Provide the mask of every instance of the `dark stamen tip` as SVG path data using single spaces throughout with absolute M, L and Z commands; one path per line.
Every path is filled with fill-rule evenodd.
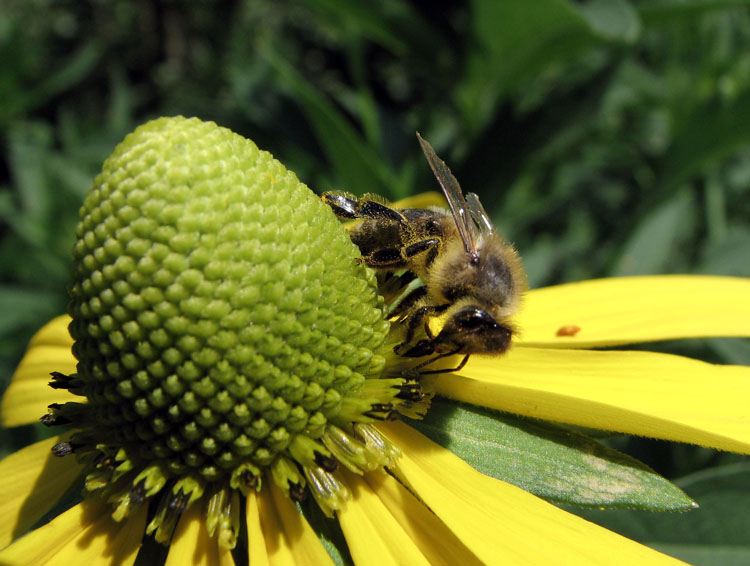
M 371 405 L 370 410 L 363 413 L 367 417 L 378 420 L 389 420 L 392 418 L 394 411 L 394 406 L 389 403 L 375 403 Z
M 314 460 L 316 464 L 324 470 L 328 472 L 334 472 L 338 466 L 338 462 L 334 459 L 330 457 L 324 455 L 316 451 Z
M 259 476 L 255 474 L 248 470 L 243 474 L 243 479 L 246 486 L 250 489 L 257 489 L 259 482 Z
M 46 414 L 40 418 L 40 422 L 46 426 L 50 427 L 55 426 L 70 424 L 72 422 L 68 419 L 57 415 L 50 414 Z
M 422 389 L 420 385 L 415 383 L 408 383 L 395 387 L 400 391 L 395 397 L 399 399 L 416 402 L 421 401 L 424 397 Z
M 168 508 L 171 511 L 175 511 L 181 514 L 185 510 L 189 497 L 181 489 L 169 499 Z
M 74 452 L 73 447 L 70 442 L 62 442 L 53 446 L 51 450 L 54 456 L 59 457 L 63 457 L 71 454 Z
M 136 505 L 143 503 L 145 501 L 146 491 L 145 484 L 145 480 L 142 480 L 131 489 L 129 496 L 132 503 Z
M 305 500 L 307 493 L 305 489 L 301 484 L 288 481 L 289 495 L 292 500 L 296 502 L 301 502 Z

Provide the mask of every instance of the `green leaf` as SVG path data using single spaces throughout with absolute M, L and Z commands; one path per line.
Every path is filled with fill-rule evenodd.
M 750 143 L 750 90 L 742 92 L 728 103 L 720 104 L 713 100 L 699 105 L 675 126 L 673 142 L 664 155 L 658 177 L 657 186 L 664 190 L 674 187 L 689 179 L 707 166 L 716 163 L 738 149 Z
M 706 243 L 702 254 L 702 260 L 699 268 L 702 273 L 728 275 L 742 277 L 750 277 L 750 231 L 743 227 L 734 227 L 723 240 Z
M 338 521 L 325 516 L 315 501 L 309 498 L 297 506 L 305 517 L 307 521 L 316 533 L 334 562 L 335 566 L 345 566 L 353 563 L 345 538 Z
M 629 43 L 633 43 L 641 34 L 641 24 L 639 14 L 631 4 L 624 0 L 590 0 L 577 5 L 578 9 L 585 17 L 594 31 L 605 38 Z
M 49 75 L 44 77 L 29 94 L 29 100 L 28 107 L 32 108 L 40 105 L 63 92 L 74 88 L 90 75 L 102 58 L 104 51 L 97 41 L 87 43 L 72 53 L 67 54 L 60 62 L 59 67 L 55 68 Z
M 660 514 L 640 513 L 622 509 L 600 511 L 572 509 L 572 511 L 601 525 L 698 566 L 737 566 L 750 564 L 750 505 L 750 463 L 740 463 L 698 472 L 675 482 L 692 496 L 701 505 L 698 509 L 685 514 Z
M 747 6 L 750 2 L 750 0 L 662 0 L 658 2 L 639 3 L 636 8 L 640 13 L 644 23 L 653 24 L 657 24 L 665 22 L 674 22 L 676 18 L 683 17 L 693 19 L 697 18 L 704 12 L 727 8 Z
M 677 544 L 663 543 L 654 543 L 649 545 L 657 550 L 687 562 L 695 566 L 750 566 L 750 551 L 746 548 L 739 548 L 732 546 L 710 545 L 704 545 L 692 543 Z
M 295 69 L 267 44 L 263 51 L 269 62 L 293 93 L 295 99 L 307 117 L 326 156 L 333 167 L 337 181 L 342 184 L 338 188 L 360 194 L 370 192 L 390 196 L 394 195 L 393 188 L 398 183 L 398 179 L 350 124 L 341 111 L 337 109 L 329 99 L 310 85 Z
M 744 338 L 721 338 L 708 341 L 709 347 L 723 357 L 726 362 L 730 364 L 741 365 L 750 365 L 750 339 Z
M 566 59 L 583 49 L 602 43 L 602 38 L 596 34 L 587 20 L 571 3 L 560 0 L 537 0 L 530 2 L 523 0 L 475 0 L 471 9 L 473 35 L 482 48 L 471 50 L 468 55 L 465 75 L 458 87 L 457 95 L 464 119 L 471 131 L 479 132 L 491 120 L 496 108 L 506 94 L 512 91 L 525 79 L 537 76 L 557 61 Z
M 641 463 L 579 433 L 547 423 L 529 420 L 451 401 L 435 399 L 425 420 L 409 423 L 427 436 L 449 449 L 484 474 L 506 481 L 551 501 L 586 506 L 633 507 L 652 510 L 683 510 L 692 508 L 695 504 L 683 492 Z
M 655 209 L 643 219 L 630 236 L 619 259 L 612 272 L 612 276 L 623 276 L 669 272 L 680 266 L 679 262 L 682 242 L 693 230 L 695 221 L 694 204 L 689 194 L 683 192 L 676 195 L 670 200 Z
M 2 315 L 0 319 L 0 337 L 15 332 L 20 328 L 44 322 L 48 319 L 63 312 L 65 307 L 65 300 L 63 294 L 36 289 L 32 290 L 21 289 L 8 286 L 0 286 L 0 311 Z
M 361 38 L 370 40 L 391 50 L 396 54 L 403 55 L 405 50 L 405 39 L 397 35 L 387 16 L 387 10 L 381 5 L 380 9 L 372 9 L 375 7 L 365 3 L 351 2 L 342 2 L 338 0 L 304 0 L 304 3 L 317 12 L 332 26 L 339 28 L 345 33 L 353 33 Z M 392 3 L 386 7 L 392 10 L 401 10 L 410 13 L 409 6 Z M 417 15 L 409 13 L 413 17 Z
M 53 139 L 53 130 L 51 126 L 43 122 L 16 122 L 9 133 L 9 144 L 10 164 L 17 187 L 21 208 L 26 220 L 36 221 L 46 220 L 51 203 L 51 193 L 48 189 L 48 183 L 44 166 L 46 159 L 51 154 Z M 43 231 L 43 227 L 34 225 L 34 231 Z M 31 234 L 33 230 L 28 228 L 27 233 Z M 43 239 L 35 233 L 33 237 Z

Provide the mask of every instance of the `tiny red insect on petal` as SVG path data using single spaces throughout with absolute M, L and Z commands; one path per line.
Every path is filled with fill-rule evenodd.
M 566 325 L 559 328 L 556 333 L 556 336 L 565 337 L 572 337 L 576 335 L 582 329 L 578 326 L 574 325 Z

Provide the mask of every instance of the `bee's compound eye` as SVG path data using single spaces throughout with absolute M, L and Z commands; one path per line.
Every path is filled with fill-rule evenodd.
M 465 332 L 475 331 L 479 329 L 496 328 L 499 326 L 492 316 L 487 311 L 473 307 L 457 312 L 453 320 L 457 328 Z

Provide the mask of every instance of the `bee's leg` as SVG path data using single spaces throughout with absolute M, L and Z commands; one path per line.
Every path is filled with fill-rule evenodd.
M 424 339 L 419 341 L 414 345 L 410 345 L 406 343 L 400 344 L 394 348 L 394 352 L 403 357 L 422 357 L 430 355 L 435 352 L 435 342 Z M 401 352 L 396 351 L 405 346 L 410 346 L 408 350 Z
M 463 358 L 456 367 L 433 370 L 419 371 L 419 376 L 424 375 L 455 372 L 461 370 L 466 364 L 471 354 L 465 354 Z M 441 358 L 458 353 L 458 349 L 457 351 L 450 352 L 438 355 L 415 367 L 419 369 L 428 365 Z
M 434 353 L 433 338 L 431 331 L 427 331 L 427 335 L 431 338 L 427 340 L 421 340 L 414 346 L 404 352 L 403 351 L 405 347 L 410 346 L 417 328 L 427 315 L 432 315 L 439 314 L 448 308 L 449 304 L 443 305 L 426 305 L 419 308 L 407 317 L 407 331 L 403 342 L 394 347 L 394 353 L 408 357 L 420 357 Z M 425 320 L 425 325 L 429 322 Z
M 405 258 L 410 259 L 419 254 L 429 250 L 435 247 L 440 243 L 440 239 L 436 238 L 432 238 L 420 241 L 405 247 L 403 251 Z
M 439 239 L 432 238 L 418 242 L 402 248 L 384 248 L 378 249 L 364 256 L 363 259 L 368 266 L 376 268 L 387 268 L 394 269 L 408 266 L 408 261 L 415 256 L 433 248 L 440 243 Z
M 447 303 L 443 305 L 426 305 L 419 308 L 409 316 L 409 320 L 405 339 L 405 343 L 413 340 L 417 328 L 422 321 L 428 324 L 428 320 L 424 320 L 428 315 L 430 316 L 439 314 L 445 311 L 450 305 Z M 430 339 L 433 339 L 432 333 L 428 329 L 427 334 Z
M 346 195 L 329 192 L 324 192 L 321 197 L 322 201 L 329 206 L 337 217 L 348 219 L 355 219 L 360 218 L 357 212 L 359 204 L 357 200 Z
M 461 349 L 460 347 L 450 351 L 441 353 L 440 353 L 411 368 L 406 370 L 405 374 L 416 377 L 419 376 L 444 373 L 448 373 L 458 371 L 464 367 L 470 356 L 470 354 L 465 354 L 463 358 L 455 368 L 444 368 L 433 370 L 424 370 L 424 368 L 438 360 L 459 353 Z M 434 352 L 434 346 L 425 344 L 424 347 L 432 347 Z M 419 343 L 415 348 L 416 350 L 420 345 Z M 428 341 L 419 341 L 423 343 Z
M 389 268 L 394 269 L 407 266 L 405 262 L 400 248 L 383 248 L 374 251 L 367 255 L 363 255 L 363 259 L 369 267 L 378 268 Z
M 358 208 L 359 218 L 382 219 L 388 219 L 399 223 L 404 226 L 409 227 L 409 222 L 403 215 L 396 210 L 378 202 L 369 200 L 360 200 Z
M 339 218 L 350 219 L 385 219 L 397 222 L 402 225 L 408 227 L 409 225 L 408 220 L 400 213 L 396 210 L 378 202 L 372 200 L 362 199 L 358 199 L 347 193 L 343 194 L 334 192 L 325 192 L 321 197 L 324 203 L 328 205 Z
M 416 303 L 427 295 L 427 287 L 421 286 L 416 288 L 406 295 L 401 300 L 393 309 L 389 314 L 390 318 L 396 317 L 404 313 L 414 306 Z
M 425 319 L 424 324 L 424 329 L 425 333 L 429 340 L 433 340 L 436 338 L 435 337 L 429 325 L 429 319 Z

